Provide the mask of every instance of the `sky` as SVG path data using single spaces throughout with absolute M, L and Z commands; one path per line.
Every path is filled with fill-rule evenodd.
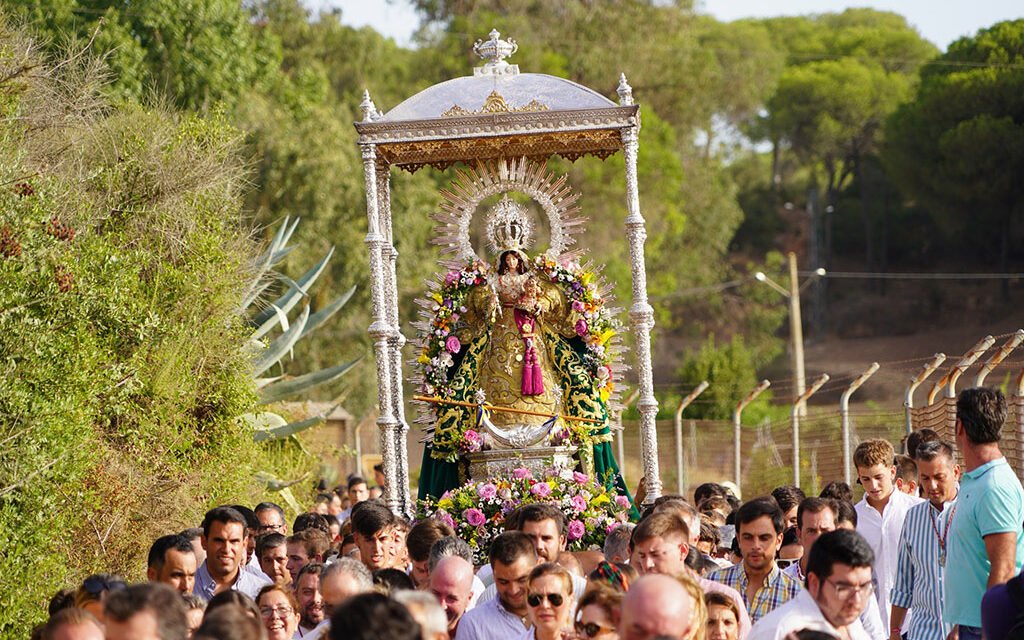
M 701 11 L 723 21 L 731 21 L 739 18 L 836 12 L 852 6 L 892 11 L 903 15 L 926 38 L 944 50 L 954 40 L 1000 21 L 1024 17 L 1024 3 L 1018 0 L 739 0 L 696 0 Z M 343 23 L 358 27 L 367 25 L 407 46 L 411 44 L 411 35 L 418 24 L 418 17 L 406 0 L 303 0 L 313 9 L 341 9 Z

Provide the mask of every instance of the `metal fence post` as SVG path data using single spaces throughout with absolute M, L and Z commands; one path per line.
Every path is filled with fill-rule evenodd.
M 683 495 L 685 487 L 684 476 L 683 444 L 682 425 L 682 414 L 686 407 L 692 403 L 695 399 L 709 387 L 709 382 L 705 380 L 700 383 L 691 393 L 681 400 L 676 410 L 674 417 L 674 422 L 676 453 L 677 489 L 678 494 Z
M 946 359 L 946 355 L 942 353 L 936 353 L 931 361 L 925 364 L 921 372 L 916 376 L 912 378 L 908 387 L 905 393 L 905 432 L 908 434 L 913 431 L 912 414 L 913 404 L 913 394 L 917 387 L 923 383 Z
M 842 430 L 842 447 L 844 478 L 845 483 L 851 486 L 852 472 L 851 466 L 849 404 L 849 400 L 853 393 L 869 379 L 879 368 L 879 363 L 873 362 L 870 367 L 854 380 L 842 394 L 840 400 L 840 410 Z
M 947 381 L 945 399 L 955 402 L 956 396 L 956 383 L 963 373 L 981 357 L 995 342 L 993 336 L 986 336 L 975 345 L 951 370 L 947 375 Z M 955 433 L 955 408 L 950 410 L 951 402 L 947 402 L 946 413 L 946 425 L 951 434 Z
M 742 493 L 741 474 L 741 467 L 742 463 L 741 454 L 741 417 L 743 409 L 748 405 L 761 393 L 771 385 L 770 381 L 765 379 L 745 398 L 738 403 L 733 413 L 734 441 L 734 481 L 737 487 Z
M 982 387 L 988 375 L 1016 348 L 1024 341 L 1024 329 L 1021 329 L 1008 339 L 992 357 L 982 366 L 977 375 L 974 382 L 974 387 Z
M 829 374 L 822 374 L 806 391 L 796 398 L 791 411 L 792 435 L 794 486 L 800 487 L 799 451 L 799 421 L 800 409 L 815 392 L 830 379 Z

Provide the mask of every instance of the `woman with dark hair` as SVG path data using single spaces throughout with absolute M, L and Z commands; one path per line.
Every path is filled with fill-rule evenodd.
M 87 577 L 74 594 L 74 606 L 89 612 L 102 622 L 104 621 L 103 606 L 109 592 L 128 588 L 125 582 L 119 575 L 105 574 L 94 574 Z
M 739 622 L 740 614 L 736 602 L 728 596 L 720 592 L 707 592 L 704 597 L 707 608 L 708 621 L 706 628 L 706 640 L 739 640 Z
M 617 630 L 619 626 L 623 593 L 607 586 L 596 586 L 585 593 L 578 604 L 575 625 L 575 629 L 578 636 L 585 639 L 618 640 L 619 636 Z
M 329 636 L 330 640 L 421 640 L 421 628 L 407 608 L 396 601 L 378 593 L 364 593 L 350 598 L 335 610 L 331 618 Z

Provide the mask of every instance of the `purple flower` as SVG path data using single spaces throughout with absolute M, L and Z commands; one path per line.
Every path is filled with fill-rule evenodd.
M 580 313 L 584 312 L 584 306 L 582 302 L 578 300 L 574 300 L 571 305 L 573 310 Z
M 628 497 L 621 495 L 617 495 L 615 498 L 615 502 L 619 507 L 626 508 L 630 508 L 630 503 Z
M 547 497 L 551 495 L 552 491 L 550 485 L 546 482 L 539 482 L 532 487 L 530 491 L 536 496 L 541 497 Z
M 568 540 L 573 541 L 581 539 L 586 531 L 584 523 L 575 519 L 569 522 L 568 527 L 567 536 Z
M 583 485 L 587 484 L 589 480 L 589 475 L 574 471 L 573 474 L 573 480 L 578 484 Z
M 588 325 L 585 319 L 580 318 L 575 324 L 575 330 L 577 335 L 581 337 L 587 335 L 588 331 Z
M 477 489 L 478 496 L 482 499 L 487 500 L 491 499 L 495 497 L 497 493 L 497 488 L 494 484 L 490 483 L 485 483 L 487 484 L 480 485 Z
M 530 478 L 532 475 L 529 469 L 523 468 L 515 468 L 512 472 L 514 479 L 521 479 Z
M 453 529 L 457 528 L 451 515 L 446 512 L 439 512 L 435 514 L 436 518 L 442 522 L 443 522 Z
M 464 510 L 462 515 L 466 522 L 470 525 L 474 527 L 480 526 L 486 522 L 486 518 L 483 512 L 475 508 L 471 508 Z
M 580 513 L 586 510 L 587 506 L 587 501 L 581 496 L 576 496 L 572 497 L 571 502 L 573 508 L 576 513 Z
M 447 351 L 454 354 L 459 352 L 461 348 L 461 344 L 458 338 L 454 335 L 449 335 L 445 342 L 445 347 Z
M 460 275 L 460 271 L 454 271 L 454 270 L 447 273 L 444 280 L 446 285 L 450 286 L 458 280 Z

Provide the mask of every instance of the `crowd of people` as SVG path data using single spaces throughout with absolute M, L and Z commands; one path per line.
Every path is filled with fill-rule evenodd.
M 52 598 L 49 621 L 33 633 L 44 640 L 257 640 L 327 639 L 336 640 L 573 640 L 741 640 L 841 638 L 851 640 L 968 640 L 1024 637 L 1024 590 L 1019 575 L 1024 557 L 1024 489 L 998 447 L 1008 408 L 1001 392 L 977 387 L 959 394 L 954 443 L 924 429 L 909 435 L 899 456 L 891 442 L 877 438 L 859 443 L 852 458 L 864 496 L 854 504 L 852 487 L 836 480 L 814 497 L 790 485 L 742 502 L 725 484 L 703 483 L 692 496 L 665 495 L 646 505 L 638 522 L 622 524 L 609 532 L 602 550 L 567 552 L 566 517 L 555 504 L 528 504 L 511 513 L 488 549 L 489 562 L 477 568 L 469 545 L 440 519 L 410 522 L 385 507 L 361 477 L 317 498 L 315 508 L 287 525 L 284 510 L 273 502 L 211 508 L 199 527 L 156 539 L 148 555 L 147 582 L 129 585 L 114 575 L 96 575 Z

